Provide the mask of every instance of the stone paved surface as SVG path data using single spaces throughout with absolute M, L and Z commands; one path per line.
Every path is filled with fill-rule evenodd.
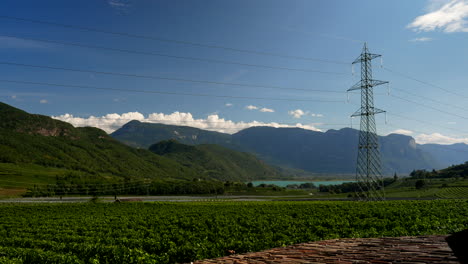
M 256 263 L 267 263 L 271 264 L 282 263 L 329 263 L 352 264 L 377 263 L 381 264 L 388 263 L 401 263 L 412 264 L 421 263 L 460 264 L 445 241 L 446 236 L 421 236 L 418 237 L 378 238 L 356 239 L 338 239 L 299 244 L 281 248 L 276 248 L 260 252 L 229 256 L 215 259 L 194 262 L 194 264 L 211 263 L 229 263 L 233 264 Z

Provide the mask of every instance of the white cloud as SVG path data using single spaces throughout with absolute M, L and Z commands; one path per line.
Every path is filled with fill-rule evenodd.
M 187 113 L 175 112 L 171 114 L 157 113 L 152 113 L 145 117 L 144 115 L 138 112 L 130 112 L 119 115 L 115 113 L 99 117 L 91 116 L 87 118 L 76 117 L 70 114 L 66 114 L 58 116 L 53 116 L 53 118 L 67 122 L 78 127 L 88 126 L 97 127 L 109 133 L 111 133 L 132 120 L 137 120 L 142 122 L 189 126 L 207 130 L 216 131 L 226 133 L 235 133 L 243 129 L 257 126 L 280 127 L 297 127 L 309 130 L 318 131 L 322 131 L 311 124 L 304 124 L 298 123 L 294 125 L 284 124 L 273 122 L 266 123 L 257 121 L 247 122 L 236 122 L 222 118 L 217 115 L 210 115 L 203 119 L 195 119 L 191 113 Z
M 231 107 L 234 105 L 231 103 L 226 103 L 225 106 L 227 107 Z
M 437 7 L 428 13 L 415 18 L 413 22 L 406 26 L 416 31 L 423 31 L 427 32 L 430 31 L 441 30 L 448 33 L 457 32 L 468 32 L 468 0 L 452 0 L 441 4 L 441 1 L 433 1 L 431 9 Z
M 255 105 L 249 105 L 245 107 L 245 109 L 252 110 L 259 110 L 260 112 L 264 112 L 264 113 L 268 112 L 271 113 L 275 112 L 275 110 L 270 108 L 254 106 Z
M 262 108 L 258 111 L 263 112 L 269 112 L 271 113 L 276 112 L 272 109 L 266 108 Z
M 41 99 L 39 102 L 41 103 L 39 104 L 47 104 L 48 102 L 49 101 L 45 99 Z
M 420 144 L 427 144 L 431 143 L 438 144 L 448 144 L 463 143 L 468 144 L 468 138 L 463 138 L 451 137 L 443 135 L 439 133 L 434 133 L 430 134 L 421 134 L 415 137 L 416 142 Z
M 428 0 L 427 7 L 426 5 L 425 11 L 427 12 L 431 12 L 435 11 L 439 9 L 446 4 L 452 0 Z
M 428 42 L 433 40 L 432 38 L 426 37 L 421 37 L 419 38 L 415 38 L 408 41 L 412 42 Z
M 409 136 L 413 134 L 415 132 L 408 130 L 402 129 L 399 129 L 395 130 L 389 133 L 390 134 L 400 134 Z
M 304 115 L 306 115 L 306 111 L 305 113 L 304 111 L 300 109 L 298 109 L 289 111 L 288 110 L 288 114 L 292 116 L 294 118 L 298 119 L 302 117 Z
M 128 6 L 129 6 L 128 1 L 120 0 L 108 0 L 107 2 L 111 7 L 116 8 L 124 8 Z
M 310 113 L 312 114 L 309 114 L 313 117 L 323 117 L 323 114 Z

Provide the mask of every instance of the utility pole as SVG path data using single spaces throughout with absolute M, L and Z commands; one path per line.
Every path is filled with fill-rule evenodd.
M 359 186 L 362 195 L 359 195 L 359 198 L 367 201 L 384 200 L 385 198 L 381 166 L 381 160 L 375 120 L 375 115 L 381 113 L 385 113 L 385 111 L 374 107 L 373 87 L 388 83 L 387 81 L 381 81 L 372 79 L 372 68 L 371 61 L 376 58 L 381 57 L 381 55 L 369 53 L 366 42 L 361 54 L 352 64 L 361 63 L 361 80 L 347 91 L 361 90 L 361 108 L 354 113 L 351 117 L 360 116 L 360 126 L 357 163 L 356 172 L 356 180 Z

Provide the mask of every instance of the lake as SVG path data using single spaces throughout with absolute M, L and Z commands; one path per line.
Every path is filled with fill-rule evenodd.
M 285 187 L 288 185 L 296 184 L 299 185 L 303 183 L 312 183 L 316 186 L 323 185 L 336 185 L 348 182 L 356 182 L 352 180 L 342 180 L 340 181 L 252 181 L 252 185 L 257 186 L 261 184 L 273 184 L 281 187 Z

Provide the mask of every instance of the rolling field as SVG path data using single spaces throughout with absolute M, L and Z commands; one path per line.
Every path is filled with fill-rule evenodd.
M 188 262 L 200 259 L 224 256 L 233 251 L 237 253 L 255 251 L 309 241 L 338 238 L 447 234 L 468 228 L 468 200 L 434 200 L 428 201 L 347 202 L 268 202 L 174 203 L 72 204 L 4 204 L 0 206 L 0 263 L 167 263 Z

